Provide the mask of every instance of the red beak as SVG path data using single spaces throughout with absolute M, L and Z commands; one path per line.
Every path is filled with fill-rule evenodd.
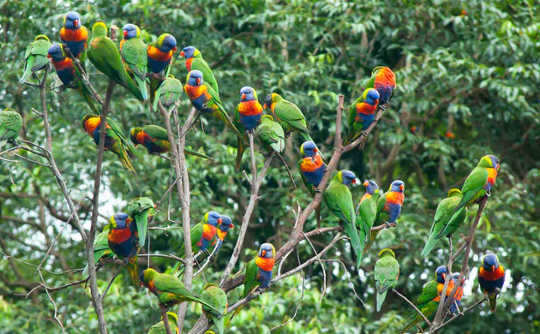
M 445 281 L 446 274 L 444 273 L 443 272 L 442 276 Z
M 197 78 L 196 81 L 197 85 L 201 84 L 200 83 L 200 78 Z
M 173 53 L 177 51 L 177 47 L 175 47 L 172 49 Z
M 77 27 L 79 26 L 79 21 L 78 20 L 74 20 L 74 26 Z
M 217 220 L 219 225 L 220 224 L 222 223 L 222 218 L 220 218 Z
M 185 55 L 184 51 L 181 51 L 180 54 L 180 56 L 184 57 Z
M 356 179 L 353 179 L 352 182 L 352 184 L 356 184 Z
M 363 184 L 363 186 L 367 187 L 369 184 L 368 180 L 367 182 L 366 180 Z
M 128 34 L 128 32 L 127 31 L 123 31 L 123 35 L 125 39 L 126 38 Z
M 262 250 L 261 255 L 262 253 L 262 257 L 265 257 L 266 253 L 266 250 Z
M 266 103 L 264 103 L 263 108 L 263 109 L 267 109 L 268 107 Z
M 315 153 L 319 151 L 317 150 L 319 149 L 315 148 L 313 150 Z
M 235 226 L 231 224 L 230 229 L 233 229 L 234 227 Z
M 132 218 L 128 217 L 126 220 L 127 224 L 128 223 L 132 222 Z
M 495 269 L 495 266 L 493 264 L 492 266 L 492 270 L 494 273 Z
M 245 94 L 242 94 L 241 97 L 242 100 L 245 100 L 246 96 Z
M 400 185 L 400 190 L 403 191 L 404 190 L 404 186 L 402 185 Z

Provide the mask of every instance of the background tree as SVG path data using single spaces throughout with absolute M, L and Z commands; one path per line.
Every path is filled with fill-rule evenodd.
M 420 256 L 438 202 L 450 187 L 460 185 L 480 157 L 491 152 L 503 160 L 499 179 L 476 232 L 469 268 L 474 268 L 486 250 L 496 251 L 511 276 L 505 292 L 501 295 L 495 316 L 489 313 L 486 304 L 445 327 L 445 332 L 534 332 L 538 330 L 538 289 L 534 279 L 538 274 L 538 224 L 539 142 L 537 89 L 540 79 L 538 59 L 538 8 L 533 2 L 481 1 L 372 2 L 326 1 L 271 2 L 267 1 L 196 1 L 184 2 L 122 1 L 120 5 L 102 1 L 82 5 L 77 2 L 5 2 L 0 5 L 0 73 L 0 107 L 12 107 L 24 116 L 24 137 L 46 147 L 42 118 L 31 109 L 41 110 L 38 90 L 17 84 L 23 69 L 24 50 L 37 34 L 44 33 L 57 42 L 62 14 L 76 9 L 87 26 L 99 19 L 121 26 L 131 21 L 155 36 L 165 31 L 174 34 L 180 47 L 194 45 L 203 52 L 219 83 L 221 98 L 229 112 L 235 109 L 240 88 L 249 84 L 262 96 L 276 89 L 304 110 L 312 136 L 323 152 L 332 152 L 337 94 L 345 94 L 346 105 L 363 92 L 363 83 L 374 66 L 383 64 L 395 69 L 398 85 L 391 106 L 368 139 L 364 153 L 356 150 L 345 155 L 338 167 L 351 169 L 361 178 L 374 178 L 383 189 L 398 176 L 406 182 L 406 199 L 398 228 L 388 231 L 389 237 L 372 248 L 392 246 L 400 263 L 398 290 L 413 298 L 437 267 L 447 261 L 446 241 L 426 259 Z M 5 332 L 58 332 L 57 318 L 68 332 L 96 332 L 98 324 L 86 287 L 78 285 L 47 293 L 37 286 L 59 287 L 85 278 L 81 272 L 86 263 L 85 248 L 51 169 L 16 157 L 3 155 L 0 161 L 0 313 L 0 323 Z M 409 307 L 392 293 L 387 297 L 381 313 L 375 313 L 375 284 L 371 273 L 378 254 L 372 250 L 365 255 L 358 276 L 346 242 L 339 241 L 323 260 L 280 282 L 241 311 L 230 323 L 231 329 L 253 334 L 262 330 L 295 333 L 332 331 L 347 332 L 394 332 L 402 326 Z M 229 215 L 239 224 L 249 199 L 250 185 L 241 173 L 233 171 L 236 139 L 213 120 L 188 135 L 187 146 L 213 157 L 211 162 L 188 156 L 192 197 L 191 216 L 194 223 L 210 208 Z M 174 180 L 169 161 L 147 156 L 136 163 L 137 177 L 131 177 L 109 153 L 105 155 L 98 229 L 132 197 L 146 195 L 160 201 L 158 216 L 153 219 L 150 243 L 155 250 L 171 254 L 181 243 L 181 214 L 175 194 L 159 199 Z M 47 92 L 53 154 L 78 210 L 82 227 L 90 229 L 96 146 L 81 129 L 80 120 L 88 110 L 82 98 L 70 92 Z M 259 199 L 243 244 L 253 250 L 267 240 L 281 247 L 288 239 L 295 220 L 296 202 L 305 207 L 311 199 L 303 187 L 292 190 L 290 181 L 279 163 L 274 161 L 262 183 Z M 110 332 L 138 332 L 160 320 L 154 298 L 117 278 L 103 303 Z M 122 88 L 117 88 L 111 104 L 113 115 L 126 129 L 140 124 L 163 124 L 160 113 L 151 114 Z M 239 231 L 235 227 L 228 236 L 215 262 L 205 273 L 207 281 L 218 281 L 227 263 Z M 314 255 L 311 245 L 303 240 L 284 266 L 286 271 Z M 475 269 L 471 269 L 463 303 L 472 303 L 478 293 Z M 107 85 L 105 76 L 88 66 L 93 85 L 103 96 Z M 98 271 L 98 288 L 104 290 L 115 271 L 108 267 Z M 310 238 L 315 248 L 320 250 L 332 240 L 334 232 Z M 288 140 L 289 166 L 296 165 L 298 141 Z M 323 226 L 337 226 L 337 220 L 323 207 Z M 185 67 L 177 60 L 172 71 L 184 81 Z M 179 109 L 182 119 L 186 118 L 190 103 L 185 98 Z M 198 310 L 189 313 L 185 324 L 190 327 L 198 319 Z M 306 231 L 317 227 L 313 216 L 305 224 Z M 252 258 L 247 252 L 242 252 L 240 263 Z M 246 156 L 242 168 L 250 171 L 250 161 Z M 229 298 L 235 301 L 241 292 L 232 291 Z M 262 167 L 263 157 L 257 153 L 257 165 Z M 23 158 L 36 158 L 22 152 Z

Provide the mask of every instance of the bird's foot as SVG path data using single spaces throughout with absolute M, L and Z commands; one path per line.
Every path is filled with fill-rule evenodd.
M 397 224 L 394 222 L 387 222 L 383 223 L 385 224 L 387 228 L 395 227 Z

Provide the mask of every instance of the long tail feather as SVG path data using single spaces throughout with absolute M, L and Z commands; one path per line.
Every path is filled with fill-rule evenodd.
M 344 223 L 344 230 L 347 235 L 350 239 L 350 244 L 353 249 L 356 256 L 356 262 L 358 267 L 359 267 L 361 263 L 359 260 L 359 256 L 362 252 L 362 250 L 360 247 L 360 238 L 358 234 L 356 227 L 352 225 L 354 224 Z
M 282 155 L 278 152 L 276 152 L 276 153 L 278 157 L 281 161 L 282 163 L 285 167 L 290 179 L 292 183 L 294 188 L 296 188 L 297 187 L 293 176 L 291 171 L 286 161 Z
M 142 79 L 136 75 L 134 75 L 134 78 L 138 86 L 139 91 L 143 101 L 146 101 L 148 98 L 148 91 L 147 86 L 145 80 Z
M 137 260 L 137 256 L 133 256 L 135 257 L 130 258 L 127 265 L 127 269 L 131 280 L 134 285 L 134 286 L 139 287 L 140 285 L 139 275 L 138 268 Z
M 387 293 L 388 290 L 385 289 L 384 291 L 378 291 L 376 297 L 376 308 L 377 312 L 380 312 L 383 302 L 384 303 Z

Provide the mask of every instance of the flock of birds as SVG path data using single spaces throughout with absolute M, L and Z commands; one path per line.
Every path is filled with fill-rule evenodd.
M 51 43 L 46 35 L 38 35 L 28 47 L 25 56 L 26 63 L 20 82 L 29 83 L 52 63 L 64 87 L 77 90 L 94 113 L 83 116 L 83 129 L 99 144 L 101 123 L 96 101 L 83 75 L 85 57 L 113 82 L 122 86 L 138 99 L 155 110 L 176 105 L 185 93 L 199 114 L 215 116 L 237 135 L 238 148 L 237 166 L 241 161 L 248 136 L 257 136 L 268 153 L 280 155 L 285 149 L 285 138 L 291 133 L 298 133 L 303 141 L 300 147 L 301 159 L 298 166 L 307 189 L 314 195 L 327 169 L 322 154 L 310 136 L 305 117 L 299 108 L 276 93 L 266 96 L 263 107 L 259 102 L 255 89 L 247 86 L 240 89 L 240 100 L 234 118 L 229 117 L 220 99 L 217 81 L 199 50 L 191 46 L 183 48 L 179 55 L 185 58 L 185 66 L 188 72 L 185 86 L 169 72 L 177 49 L 175 37 L 165 32 L 148 46 L 141 37 L 141 30 L 134 23 L 123 26 L 123 38 L 118 45 L 109 37 L 106 23 L 99 21 L 93 25 L 90 43 L 88 30 L 83 26 L 78 12 L 69 12 L 64 17 L 64 24 L 60 31 L 61 43 Z M 137 265 L 137 252 L 146 244 L 148 219 L 154 214 L 154 203 L 150 198 L 142 197 L 131 200 L 124 212 L 113 215 L 104 230 L 96 237 L 94 251 L 96 264 L 114 254 L 125 261 L 131 279 L 135 285 L 143 284 L 158 297 L 160 305 L 167 307 L 186 301 L 199 302 L 220 333 L 224 331 L 224 315 L 227 311 L 227 294 L 215 284 L 207 284 L 201 294 L 187 290 L 176 276 L 180 274 L 180 263 L 167 274 L 148 268 L 139 272 Z M 341 170 L 334 175 L 323 195 L 324 202 L 330 211 L 338 217 L 349 239 L 358 268 L 380 230 L 371 227 L 384 223 L 388 227 L 396 226 L 404 201 L 404 181 L 394 180 L 386 193 L 381 194 L 375 180 L 363 182 L 366 192 L 355 206 L 349 186 L 359 183 L 354 173 L 348 170 Z M 466 220 L 468 207 L 490 194 L 500 167 L 498 159 L 491 154 L 481 158 L 460 189 L 452 189 L 438 205 L 429 237 L 422 252 L 426 257 L 442 238 L 451 236 Z M 350 107 L 344 143 L 353 142 L 373 123 L 378 109 L 384 110 L 396 86 L 395 76 L 390 68 L 382 66 L 374 69 L 363 93 Z M 133 172 L 134 145 L 143 145 L 150 154 L 167 153 L 171 146 L 167 131 L 158 125 L 131 128 L 129 141 L 116 121 L 107 117 L 105 127 L 105 149 L 116 154 L 125 168 Z M 229 230 L 234 227 L 230 217 L 210 211 L 191 230 L 191 239 L 196 258 L 214 248 L 212 254 L 219 250 Z M 245 266 L 244 297 L 253 292 L 255 288 L 265 289 L 270 285 L 276 252 L 273 244 L 263 243 L 254 259 Z M 377 295 L 376 310 L 380 311 L 388 290 L 398 285 L 399 264 L 392 249 L 386 248 L 380 251 L 374 270 Z M 436 311 L 447 275 L 451 275 L 447 292 L 449 296 L 459 275 L 450 273 L 444 265 L 435 270 L 436 279 L 425 284 L 417 302 L 418 307 L 428 318 Z M 504 269 L 494 253 L 487 253 L 479 270 L 478 278 L 482 290 L 489 295 L 493 311 L 496 297 L 504 283 Z M 0 113 L 0 142 L 6 140 L 14 144 L 23 123 L 19 112 L 6 109 Z M 452 313 L 458 310 L 463 291 L 461 287 L 455 291 Z M 418 314 L 414 314 L 405 331 L 424 319 Z M 150 333 L 160 333 L 164 330 L 161 322 L 152 327 Z M 169 324 L 176 326 L 176 314 L 169 312 Z M 177 254 L 183 257 L 183 247 Z

